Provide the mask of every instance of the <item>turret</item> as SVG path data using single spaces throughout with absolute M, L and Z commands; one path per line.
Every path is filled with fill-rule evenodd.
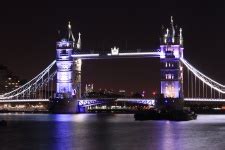
M 79 36 L 77 44 L 77 49 L 80 50 L 81 48 L 81 33 L 79 32 L 78 36 Z

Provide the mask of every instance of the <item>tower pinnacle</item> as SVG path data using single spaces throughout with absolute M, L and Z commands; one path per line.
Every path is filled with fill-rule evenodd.
M 183 45 L 183 41 L 182 28 L 180 28 L 179 32 L 180 30 L 179 38 L 180 36 L 180 45 Z
M 173 16 L 171 16 L 171 24 L 172 36 L 171 34 L 172 38 L 171 36 L 172 40 L 172 43 L 176 42 L 175 41 L 175 30 L 173 22 Z
M 169 24 L 168 28 L 162 29 L 162 34 L 161 39 L 160 39 L 162 44 L 168 44 L 179 45 L 183 45 L 182 28 L 180 32 L 178 26 L 174 24 L 174 19 L 172 15 L 170 18 L 170 26 Z
M 68 40 L 73 40 L 71 41 L 75 42 L 75 39 L 72 32 L 72 27 L 70 23 L 70 20 L 68 23 Z
M 79 33 L 78 36 L 79 34 L 77 45 L 77 49 L 81 49 L 81 33 L 79 31 Z
M 68 29 L 71 29 L 71 25 L 69 20 L 68 25 Z

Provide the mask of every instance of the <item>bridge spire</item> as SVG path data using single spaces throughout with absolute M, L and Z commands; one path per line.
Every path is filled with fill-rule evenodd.
M 70 21 L 68 23 L 68 38 L 69 42 L 71 39 L 74 43 L 75 41 L 75 39 L 72 32 L 72 27 Z
M 171 34 L 172 38 L 171 36 L 172 40 L 172 43 L 176 42 L 175 41 L 175 30 L 174 25 L 173 16 L 171 16 L 171 24 L 172 36 Z
M 174 24 L 174 20 L 172 15 L 170 19 L 170 24 L 168 28 L 167 26 L 164 30 L 164 28 L 162 29 L 163 33 L 161 39 L 160 37 L 161 44 L 165 45 L 169 44 L 169 45 L 173 44 L 171 45 L 183 45 L 182 42 L 183 44 L 183 39 L 181 30 L 179 33 L 179 29 L 177 25 L 176 27 Z
M 78 36 L 79 34 L 79 36 L 77 44 L 77 49 L 79 49 L 80 51 L 81 47 L 81 33 L 79 32 Z
M 182 28 L 180 28 L 179 32 L 180 31 L 179 37 L 180 39 L 180 45 L 183 45 L 183 41 Z

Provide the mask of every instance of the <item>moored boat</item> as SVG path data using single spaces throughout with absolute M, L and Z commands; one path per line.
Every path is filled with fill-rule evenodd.
M 180 121 L 186 121 L 193 120 L 197 119 L 197 113 L 196 115 L 193 111 L 181 110 L 172 110 L 168 111 L 168 110 L 161 111 L 154 109 L 149 111 L 139 112 L 135 113 L 134 116 L 135 120 L 163 120 Z

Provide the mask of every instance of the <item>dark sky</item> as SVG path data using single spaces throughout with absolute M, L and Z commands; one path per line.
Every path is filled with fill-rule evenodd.
M 76 36 L 79 31 L 82 33 L 82 47 L 86 50 L 92 49 L 96 50 L 108 50 L 115 45 L 120 47 L 121 50 L 125 48 L 125 42 L 126 40 L 128 49 L 158 49 L 161 25 L 169 25 L 170 17 L 173 14 L 175 23 L 183 28 L 184 36 L 184 52 L 185 58 L 200 70 L 214 79 L 225 84 L 225 1 L 216 1 L 208 0 L 202 1 L 190 0 L 186 2 L 173 0 L 167 1 L 149 1 L 149 3 L 143 3 L 140 6 L 139 1 L 132 3 L 128 1 L 123 3 L 114 3 L 103 4 L 99 2 L 94 2 L 86 4 L 82 4 L 76 1 L 69 2 L 61 1 L 46 1 L 43 3 L 37 3 L 29 4 L 20 2 L 5 5 L 1 5 L 0 14 L 0 64 L 4 64 L 17 75 L 26 79 L 31 79 L 55 59 L 55 45 L 58 30 L 65 30 L 68 22 L 71 20 L 73 31 Z M 95 88 L 102 88 L 125 89 L 129 91 L 136 91 L 145 90 L 149 93 L 154 90 L 159 90 L 159 59 L 142 59 L 98 60 L 89 60 L 83 62 L 83 68 L 82 79 L 83 83 L 94 83 Z

